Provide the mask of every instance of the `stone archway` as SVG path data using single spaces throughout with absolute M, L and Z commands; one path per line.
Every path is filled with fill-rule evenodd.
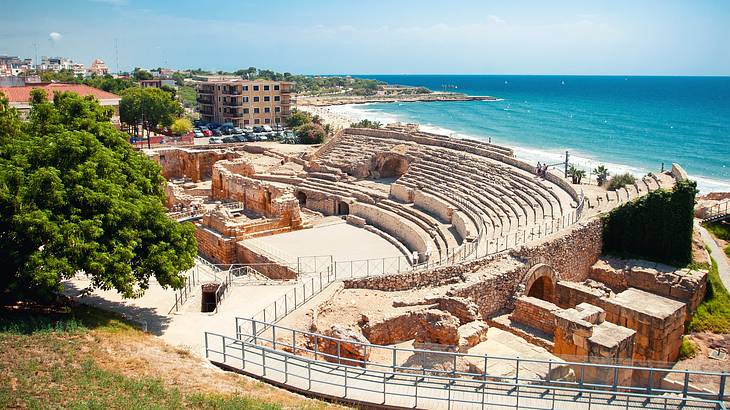
M 407 172 L 411 161 L 405 155 L 395 152 L 383 152 L 375 155 L 371 161 L 371 176 L 378 178 L 398 178 Z
M 307 197 L 306 193 L 302 192 L 303 191 L 299 191 L 296 193 L 296 197 L 299 203 L 300 207 L 306 207 Z
M 349 213 L 349 205 L 347 202 L 341 201 L 337 203 L 337 214 L 340 215 L 348 215 Z
M 555 271 L 551 266 L 541 263 L 530 268 L 525 276 L 525 289 L 524 294 L 553 303 L 555 303 L 555 285 L 558 279 Z

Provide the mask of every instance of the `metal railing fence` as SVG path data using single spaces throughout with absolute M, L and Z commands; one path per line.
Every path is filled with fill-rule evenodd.
M 619 391 L 645 395 L 671 394 L 683 397 L 693 397 L 711 401 L 730 400 L 726 394 L 729 372 L 694 371 L 607 363 L 599 363 L 469 354 L 460 352 L 405 348 L 346 340 L 278 325 L 271 322 L 236 317 L 236 340 L 254 345 L 286 350 L 292 354 L 313 356 L 315 361 L 323 361 L 393 373 L 417 373 L 430 376 L 491 380 L 496 383 L 541 385 L 575 389 L 589 389 L 614 392 Z M 698 389 L 690 385 L 690 378 L 696 376 L 712 380 L 719 388 L 715 391 Z M 675 388 L 655 383 L 670 374 L 683 381 Z M 352 351 L 353 347 L 363 353 L 362 357 L 390 358 L 387 360 L 376 361 L 342 355 L 347 351 Z M 646 380 L 646 386 L 637 386 L 631 382 L 632 378 Z M 334 346 L 334 350 L 324 351 L 319 347 L 323 344 Z M 494 369 L 501 369 L 503 373 L 496 373 Z M 469 370 L 458 370 L 460 366 Z M 572 375 L 565 372 L 570 368 Z M 472 371 L 480 366 L 482 370 Z
M 194 291 L 194 287 L 199 283 L 199 273 L 197 267 L 193 267 L 193 268 L 189 270 L 189 274 L 185 279 L 185 283 L 183 287 L 175 292 L 175 301 L 172 307 L 168 310 L 168 315 L 174 311 L 177 312 L 183 304 L 187 301 Z
M 421 368 L 411 372 L 399 367 L 381 369 L 354 365 L 351 358 L 341 358 L 340 362 L 314 359 L 248 341 L 235 339 L 214 333 L 205 332 L 205 348 L 206 358 L 217 363 L 293 387 L 329 396 L 337 395 L 343 398 L 379 404 L 402 403 L 403 399 L 409 402 L 408 407 L 424 408 L 459 405 L 482 409 L 500 407 L 542 409 L 571 408 L 589 408 L 593 405 L 603 408 L 686 408 L 727 409 L 722 401 L 697 397 L 691 395 L 659 396 L 655 393 L 628 391 L 620 389 L 605 389 L 605 386 L 575 383 L 557 383 L 553 380 L 531 379 L 520 377 L 519 364 L 513 377 L 491 376 L 477 373 L 470 378 L 448 372 L 440 374 L 422 372 Z

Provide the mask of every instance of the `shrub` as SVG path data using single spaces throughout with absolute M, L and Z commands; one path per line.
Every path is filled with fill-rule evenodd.
M 318 144 L 323 142 L 326 134 L 323 128 L 319 124 L 313 123 L 307 123 L 297 128 L 295 132 L 301 143 L 306 144 Z
M 673 190 L 659 189 L 614 209 L 603 218 L 604 227 L 603 238 L 604 252 L 638 257 L 679 266 L 684 266 L 691 262 L 691 243 L 692 239 L 694 199 L 697 191 L 695 181 L 684 181 L 677 183 Z
M 634 184 L 636 182 L 636 178 L 632 175 L 628 173 L 623 173 L 625 174 L 616 175 L 610 178 L 608 186 L 608 190 L 614 191 L 623 187 Z
M 355 128 L 367 128 L 378 129 L 382 127 L 381 123 L 377 121 L 371 121 L 367 119 L 364 119 L 360 121 L 355 123 L 351 123 L 350 127 Z
M 190 120 L 186 118 L 177 118 L 173 123 L 171 127 L 172 132 L 176 135 L 186 134 L 192 130 L 193 126 Z
M 679 360 L 683 360 L 692 358 L 696 356 L 699 349 L 696 343 L 691 340 L 688 336 L 684 336 L 680 348 L 679 356 Z
M 687 327 L 687 331 L 692 332 L 702 332 L 725 333 L 730 332 L 730 295 L 724 286 L 719 275 L 717 263 L 713 260 L 708 276 L 707 287 L 704 299 L 697 308 L 690 322 Z

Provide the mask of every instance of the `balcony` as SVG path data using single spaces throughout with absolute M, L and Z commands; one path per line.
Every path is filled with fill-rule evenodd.
M 214 92 L 214 87 L 212 86 L 199 86 L 197 90 L 198 94 L 213 94 Z
M 234 107 L 238 107 L 242 106 L 243 103 L 242 103 L 241 99 L 235 98 L 223 98 L 221 103 L 225 108 L 225 106 Z
M 201 104 L 213 105 L 213 100 L 212 96 L 204 95 L 198 95 L 196 99 L 197 102 Z
M 210 107 L 199 107 L 198 110 L 199 113 L 205 115 L 213 115 L 214 113 L 213 109 Z
M 242 90 L 235 88 L 222 87 L 222 94 L 225 95 L 242 95 Z
M 226 109 L 224 108 L 223 112 L 223 116 L 227 118 L 240 118 L 244 116 L 243 112 L 242 110 L 230 109 Z

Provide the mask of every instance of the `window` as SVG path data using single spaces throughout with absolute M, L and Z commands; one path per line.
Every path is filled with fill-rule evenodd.
M 269 113 L 270 112 L 270 108 L 269 107 L 265 107 L 264 110 L 265 113 Z
M 254 124 L 259 124 L 260 122 L 260 120 L 259 119 L 255 119 L 254 122 Z
M 249 89 L 248 85 L 244 85 L 243 87 L 243 91 L 248 91 Z
M 263 91 L 268 91 L 270 90 L 270 86 L 268 85 L 264 85 L 263 89 L 265 90 Z
M 249 97 L 245 96 L 243 98 L 243 102 L 246 103 L 250 102 L 249 101 Z
M 265 121 L 265 123 L 270 124 L 268 123 L 272 123 L 271 122 L 270 118 L 266 118 Z
M 266 102 L 270 101 L 270 96 L 264 96 L 264 101 Z
M 261 97 L 256 96 L 252 97 L 255 99 L 252 101 L 256 102 L 259 102 L 260 98 Z
M 248 108 L 244 108 L 243 110 L 243 114 L 249 114 L 249 110 Z
M 274 85 L 274 90 L 279 90 L 280 88 L 280 86 L 278 85 Z
M 277 112 L 277 113 L 281 111 L 281 108 L 277 106 L 276 108 L 275 106 L 275 112 Z
M 274 96 L 274 101 L 280 101 L 280 96 Z
M 253 87 L 253 91 L 259 91 L 259 87 L 258 85 L 254 85 Z
M 160 155 L 159 158 L 161 162 L 164 162 L 165 160 L 165 155 Z
M 255 108 L 254 109 L 254 114 L 258 114 L 260 111 L 261 110 L 257 107 Z
M 248 125 L 250 124 L 250 120 L 244 120 L 244 125 Z

